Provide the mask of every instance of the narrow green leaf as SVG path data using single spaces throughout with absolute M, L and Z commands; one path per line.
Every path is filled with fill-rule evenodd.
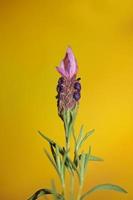
M 28 200 L 35 200 L 44 195 L 52 194 L 52 191 L 48 189 L 42 189 L 38 190 L 37 192 L 34 192 L 36 193 L 32 195 Z
M 71 171 L 69 172 L 73 173 L 71 174 L 74 175 L 73 168 L 73 163 L 69 157 L 67 155 L 67 159 L 68 163 L 67 162 L 68 166 L 67 169 Z
M 38 132 L 40 135 L 41 136 L 47 141 L 51 144 L 55 144 L 53 145 L 57 144 L 52 140 L 47 137 L 47 136 L 42 133 L 43 132 L 38 131 Z
M 80 182 L 82 186 L 84 178 L 85 166 L 85 154 L 83 154 L 85 153 L 81 154 L 81 159 L 80 163 L 81 161 L 80 170 Z
M 103 161 L 103 159 L 101 158 L 96 156 L 90 155 L 89 157 L 89 161 Z
M 69 138 L 70 136 L 73 123 L 73 114 L 70 110 L 69 112 L 69 124 L 68 125 L 69 129 L 68 133 L 69 131 Z
M 46 195 L 50 195 L 54 193 L 49 189 L 41 189 L 36 192 L 35 191 L 35 195 L 34 193 L 29 199 L 26 200 L 35 200 L 42 196 Z M 58 200 L 64 200 L 64 197 L 60 194 L 56 193 L 55 195 L 56 195 Z
M 88 157 L 88 161 L 105 161 L 101 158 L 96 156 L 90 155 L 88 152 L 86 155 L 86 160 Z M 79 156 L 79 160 L 81 160 L 81 153 Z M 90 156 L 87 156 L 88 155 Z
M 56 155 L 55 153 L 56 158 L 56 162 L 59 173 L 60 173 L 60 169 L 61 165 L 60 161 L 59 152 L 58 146 L 56 144 Z
M 51 157 L 49 153 L 44 149 L 44 151 L 46 155 L 52 164 L 59 176 L 60 176 L 59 172 L 56 165 L 54 161 Z
M 66 111 L 63 111 L 63 119 L 64 125 L 66 136 L 67 139 L 68 128 L 66 115 Z
M 73 117 L 73 126 L 74 124 L 78 110 L 79 106 L 78 104 L 71 110 Z
M 72 168 L 72 169 L 77 170 L 77 169 L 75 165 L 70 158 L 68 159 L 70 164 Z
M 55 163 L 56 163 L 56 155 L 55 150 L 52 144 L 50 144 L 51 153 L 52 153 Z
M 72 133 L 75 145 L 76 145 L 76 141 L 77 143 L 76 138 L 74 131 L 74 128 L 72 128 Z
M 83 124 L 80 129 L 80 130 L 77 140 L 76 147 L 75 151 L 76 149 L 76 153 L 79 149 L 79 146 L 82 138 L 83 132 L 83 126 L 84 128 Z
M 79 149 L 81 147 L 83 143 L 87 140 L 87 138 L 93 134 L 95 130 L 95 129 L 90 130 L 92 131 L 87 132 L 79 144 Z
M 56 147 L 57 144 L 52 140 L 42 133 L 43 132 L 38 131 L 39 135 L 45 139 L 48 143 L 54 147 Z M 58 144 L 59 151 L 62 155 L 64 151 L 63 148 L 61 148 Z
M 82 200 L 92 193 L 93 192 L 95 192 L 99 190 L 113 190 L 119 192 L 127 193 L 127 191 L 121 187 L 117 185 L 109 184 L 100 184 L 102 185 L 98 185 L 94 187 L 87 192 L 81 196 L 80 200 Z
M 85 154 L 85 168 L 86 168 L 90 157 L 91 151 L 91 146 L 90 146 L 87 154 Z
M 73 162 L 76 167 L 78 167 L 79 161 L 79 155 L 78 157 L 77 152 L 74 152 L 74 158 Z
M 65 165 L 68 152 L 66 150 L 64 154 L 62 157 L 62 174 L 65 180 Z

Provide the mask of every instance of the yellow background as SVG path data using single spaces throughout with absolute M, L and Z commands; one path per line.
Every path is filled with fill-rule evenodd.
M 75 129 L 79 130 L 81 124 L 85 124 L 85 131 L 95 128 L 95 134 L 85 146 L 84 150 L 88 150 L 88 143 L 92 145 L 93 153 L 104 158 L 104 162 L 100 163 L 91 163 L 85 184 L 84 190 L 96 184 L 105 183 L 113 183 L 121 185 L 129 191 L 128 195 L 114 192 L 98 192 L 92 195 L 87 199 L 96 200 L 133 200 L 133 146 L 132 142 L 133 138 L 133 125 L 132 121 L 133 117 L 133 0 L 70 0 L 66 1 L 60 0 L 38 0 L 40 1 L 28 0 L 19 1 L 1 0 L 0 3 L 0 109 L 0 130 L 1 134 L 0 145 L 0 200 L 25 200 L 34 192 L 38 189 L 44 187 L 49 187 L 51 178 L 57 178 L 54 170 L 48 160 L 43 154 L 43 148 L 49 149 L 47 143 L 36 133 L 38 129 L 57 141 L 61 145 L 64 141 L 62 121 L 58 118 L 57 113 L 55 97 L 56 93 L 56 84 L 59 76 L 55 70 L 55 66 L 59 64 L 60 60 L 64 57 L 67 46 L 71 45 L 78 61 L 79 69 L 79 75 L 82 79 L 82 96 Z

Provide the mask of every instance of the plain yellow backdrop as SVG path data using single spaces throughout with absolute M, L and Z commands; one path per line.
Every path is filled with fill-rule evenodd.
M 81 124 L 85 124 L 85 131 L 95 128 L 95 134 L 85 145 L 84 150 L 87 150 L 91 144 L 93 153 L 104 158 L 104 162 L 100 163 L 91 163 L 87 175 L 84 190 L 94 185 L 102 183 L 113 183 L 118 184 L 125 188 L 129 192 L 127 195 L 114 192 L 103 191 L 92 194 L 88 200 L 133 200 L 133 121 L 132 123 L 133 115 L 133 0 L 63 0 L 41 0 L 37 1 L 33 0 L 11 0 L 1 0 L 0 4 L 0 113 L 0 200 L 25 200 L 39 188 L 49 187 L 52 178 L 57 179 L 55 172 L 48 160 L 44 155 L 43 148 L 49 149 L 47 143 L 37 134 L 37 130 L 40 130 L 55 140 L 61 145 L 64 143 L 63 125 L 57 114 L 56 102 L 55 98 L 57 81 L 59 76 L 56 71 L 55 68 L 64 56 L 68 44 L 72 47 L 78 61 L 79 69 L 79 76 L 81 77 L 82 89 L 82 97 L 80 103 L 80 107 L 76 123 L 76 130 L 78 131 Z

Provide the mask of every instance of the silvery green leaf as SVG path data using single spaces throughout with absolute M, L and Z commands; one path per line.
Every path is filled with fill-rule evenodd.
M 59 176 L 60 176 L 59 172 L 56 165 L 54 161 L 51 157 L 49 153 L 44 149 L 44 151 L 46 155 L 52 164 Z
M 79 155 L 78 157 L 77 152 L 74 152 L 74 161 L 73 162 L 76 167 L 78 167 L 79 161 Z
M 28 200 L 35 200 L 42 196 L 46 195 L 50 195 L 54 193 L 49 189 L 42 189 L 38 190 L 37 192 L 34 192 L 36 193 L 32 195 Z M 62 200 L 64 200 L 64 197 L 60 194 L 56 193 L 55 195 L 57 196 L 57 199 Z
M 69 159 L 69 165 L 72 175 L 74 175 L 74 170 L 76 172 L 79 179 L 80 181 L 80 175 L 78 170 L 73 161 L 69 158 L 68 161 Z
M 76 146 L 76 150 L 75 148 L 76 152 L 79 150 L 79 145 L 80 145 L 83 134 L 83 124 L 80 129 L 80 131 L 77 139 Z
M 48 189 L 42 189 L 38 190 L 37 192 L 34 192 L 36 193 L 32 195 L 28 200 L 35 200 L 44 195 L 52 194 L 52 191 Z
M 117 185 L 109 184 L 100 184 L 102 185 L 98 185 L 94 187 L 87 192 L 81 196 L 80 200 L 82 200 L 92 193 L 93 192 L 95 192 L 101 190 L 113 190 L 119 192 L 127 193 L 127 191 L 121 187 Z
M 63 177 L 65 178 L 65 166 L 67 155 L 68 152 L 65 152 L 62 158 L 62 169 L 61 167 Z
M 57 144 L 52 140 L 42 133 L 43 132 L 38 131 L 38 132 L 48 143 L 54 147 L 56 147 Z M 61 148 L 58 144 L 59 151 L 62 155 L 64 151 L 63 148 Z
M 88 152 L 89 153 L 85 153 L 85 166 L 89 160 L 89 159 L 91 152 L 91 147 L 90 145 Z M 82 154 L 78 155 L 78 161 L 80 161 L 82 157 Z
M 55 150 L 52 144 L 50 144 L 50 148 L 55 162 L 56 162 L 56 155 Z
M 95 130 L 93 128 L 92 130 L 86 133 L 86 134 L 82 139 L 79 144 L 79 148 L 78 146 L 79 149 L 82 145 L 87 139 L 87 138 L 93 134 Z
M 56 163 L 58 171 L 60 172 L 61 164 L 60 159 L 58 146 L 56 144 L 56 155 L 55 153 L 56 159 Z
M 71 158 L 67 157 L 68 163 L 68 165 L 67 170 L 68 168 L 71 172 L 73 176 L 74 175 L 73 168 L 73 164 L 72 166 L 73 162 L 69 159 Z
M 67 123 L 68 127 L 68 137 L 70 141 L 70 138 L 73 126 L 74 120 L 75 119 L 74 116 L 74 110 L 68 110 L 68 116 L 67 116 L 69 120 L 68 121 L 68 125 Z
M 96 156 L 90 155 L 89 157 L 89 161 L 103 161 L 103 159 L 101 158 Z
M 37 132 L 47 141 L 51 144 L 53 145 L 57 145 L 56 144 L 53 140 L 50 139 L 41 132 L 39 131 Z
M 87 154 L 85 154 L 85 168 L 86 168 L 90 157 L 91 151 L 91 146 L 90 146 Z
M 76 138 L 74 131 L 74 128 L 72 128 L 72 133 L 75 145 L 76 145 L 76 141 L 77 143 Z
M 80 180 L 81 186 L 83 183 L 85 170 L 85 154 L 83 153 L 81 154 L 80 167 Z

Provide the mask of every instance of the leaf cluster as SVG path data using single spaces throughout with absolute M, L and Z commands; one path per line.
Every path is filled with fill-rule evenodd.
M 76 137 L 73 130 L 73 136 L 75 144 L 73 159 L 70 158 L 69 153 L 70 149 L 67 149 L 64 147 L 59 146 L 57 143 L 49 138 L 41 132 L 39 130 L 38 132 L 48 143 L 50 148 L 51 154 L 46 150 L 44 148 L 44 151 L 46 155 L 55 169 L 60 179 L 62 187 L 64 188 L 65 186 L 65 177 L 66 171 L 68 171 L 72 177 L 72 180 L 75 174 L 76 173 L 78 177 L 80 186 L 82 187 L 83 186 L 85 174 L 89 161 L 100 161 L 104 160 L 96 156 L 92 155 L 91 151 L 91 147 L 89 147 L 88 152 L 82 153 L 80 153 L 80 150 L 86 140 L 94 133 L 94 129 L 90 131 L 85 134 L 83 132 L 83 127 L 82 125 L 79 134 L 77 138 Z M 28 200 L 35 200 L 41 196 L 46 195 L 51 195 L 53 196 L 55 200 L 65 200 L 64 190 L 61 194 L 57 192 L 54 184 L 52 184 L 52 189 L 42 189 L 38 190 L 35 194 L 31 196 Z M 82 200 L 92 193 L 98 190 L 115 190 L 117 191 L 126 193 L 126 191 L 122 188 L 116 185 L 108 184 L 101 184 L 103 185 L 98 185 L 94 187 L 85 193 L 80 196 L 79 200 Z M 73 195 L 75 194 L 70 194 Z M 70 198 L 73 199 L 75 198 Z

